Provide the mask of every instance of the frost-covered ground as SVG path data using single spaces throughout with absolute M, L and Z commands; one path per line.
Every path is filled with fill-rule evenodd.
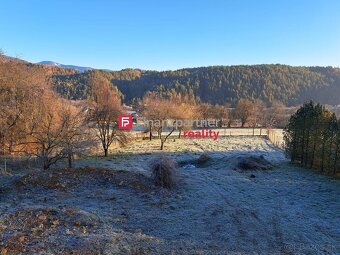
M 159 140 L 137 142 L 116 150 L 108 159 L 97 157 L 79 160 L 77 164 L 78 170 L 52 170 L 46 173 L 32 172 L 27 175 L 26 171 L 0 177 L 0 252 L 5 250 L 8 254 L 91 254 L 335 254 L 339 253 L 340 227 L 340 180 L 290 165 L 281 151 L 272 146 L 267 140 L 254 137 L 225 137 L 215 141 L 207 139 L 168 140 L 164 152 L 159 152 Z M 150 160 L 160 154 L 164 154 L 179 162 L 180 187 L 176 190 L 169 192 L 153 186 L 148 166 Z M 262 156 L 275 166 L 272 170 L 260 171 L 235 171 L 234 167 L 238 160 L 249 155 Z M 196 160 L 204 152 L 212 158 L 203 165 L 195 164 Z

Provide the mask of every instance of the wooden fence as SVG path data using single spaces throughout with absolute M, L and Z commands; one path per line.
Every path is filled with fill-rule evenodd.
M 283 131 L 282 129 L 278 129 L 252 128 L 221 128 L 219 129 L 214 129 L 215 132 L 219 130 L 219 137 L 238 136 L 258 136 L 267 137 L 269 141 L 270 141 L 276 146 L 279 148 L 284 148 Z M 149 132 L 134 132 L 133 136 L 138 140 L 147 139 L 149 138 Z M 175 138 L 179 135 L 178 131 L 174 131 L 171 136 L 171 138 Z M 157 132 L 154 132 L 153 135 L 154 138 L 157 138 Z M 169 133 L 167 132 L 163 132 L 162 135 L 166 135 Z M 182 138 L 183 136 L 183 131 L 182 133 Z
M 283 149 L 284 147 L 283 130 L 277 129 L 268 129 L 267 132 L 267 136 L 270 141 L 277 147 Z

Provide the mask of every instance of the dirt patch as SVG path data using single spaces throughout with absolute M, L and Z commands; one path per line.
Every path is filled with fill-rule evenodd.
M 234 170 L 243 171 L 249 171 L 268 170 L 272 170 L 274 167 L 274 165 L 263 157 L 264 156 L 246 156 L 244 157 L 237 157 L 235 161 L 234 159 Z
M 98 217 L 91 213 L 72 207 L 59 209 L 53 208 L 26 208 L 20 209 L 13 213 L 8 215 L 2 220 L 0 229 L 1 243 L 1 254 L 36 254 L 45 250 L 45 245 L 53 251 L 55 249 L 66 251 L 64 254 L 98 254 L 94 251 L 100 250 L 99 242 L 97 246 L 91 237 L 102 223 Z M 64 240 L 73 240 L 83 244 L 76 247 L 72 247 L 72 242 L 67 242 Z M 55 237 L 58 237 L 58 242 L 56 242 Z M 40 242 L 43 238 L 44 242 Z
M 63 183 L 61 179 L 59 173 L 47 172 L 33 172 L 24 176 L 18 180 L 15 184 L 17 188 L 32 187 L 43 187 L 49 189 L 57 190 L 62 191 L 66 191 L 68 186 L 69 187 L 73 187 L 79 183 L 70 183 L 70 181 L 66 181 L 66 179 Z
M 141 182 L 137 180 L 133 180 L 130 182 L 133 187 L 143 192 L 151 192 L 152 190 L 149 186 L 144 183 Z
M 87 187 L 95 185 L 105 187 L 112 185 L 123 187 L 129 186 L 144 192 L 150 192 L 153 188 L 152 181 L 147 177 L 142 174 L 129 172 L 128 171 L 99 168 L 89 167 L 82 167 L 84 168 L 72 169 L 56 169 L 45 171 L 35 171 L 24 176 L 15 182 L 15 186 L 19 189 L 28 189 L 41 188 L 51 190 L 66 192 L 73 190 L 79 187 Z
M 130 215 L 134 213 L 125 208 L 127 202 L 133 200 L 142 203 L 143 199 L 148 201 L 149 197 L 162 198 L 162 190 L 154 185 L 151 178 L 139 173 L 128 171 L 88 167 L 74 169 L 54 169 L 46 171 L 35 171 L 14 179 L 10 182 L 6 185 L 16 185 L 11 189 L 27 202 L 20 205 L 13 204 L 12 208 L 0 217 L 0 254 L 74 254 L 105 254 L 107 243 L 114 242 L 120 243 L 120 240 L 115 240 L 117 234 L 116 229 L 129 224 Z M 115 253 L 119 255 L 128 253 Z M 12 197 L 15 201 L 18 197 Z M 119 248 L 113 246 L 114 250 Z M 118 249 L 123 250 L 124 246 Z

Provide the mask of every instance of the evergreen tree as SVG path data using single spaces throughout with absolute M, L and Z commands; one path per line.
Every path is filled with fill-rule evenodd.
M 288 156 L 290 156 L 292 162 L 300 163 L 303 166 L 318 169 L 323 172 L 336 174 L 339 169 L 338 162 L 340 136 L 339 127 L 335 114 L 329 111 L 322 105 L 311 102 L 305 104 L 292 115 L 287 126 L 284 131 L 285 148 Z

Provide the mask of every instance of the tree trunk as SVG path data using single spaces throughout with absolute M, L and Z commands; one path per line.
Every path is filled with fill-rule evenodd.
M 1 143 L 2 145 L 3 153 L 4 169 L 4 173 L 8 172 L 7 171 L 7 162 L 6 155 L 5 140 L 5 136 L 4 134 L 0 134 Z
M 169 136 L 172 134 L 175 129 L 173 128 L 169 134 L 163 139 L 162 140 L 162 136 L 161 138 L 160 136 L 161 144 L 160 150 L 163 150 L 164 146 L 164 144 Z
M 305 131 L 306 127 L 306 116 L 304 116 L 303 125 L 302 143 L 301 154 L 300 162 L 303 166 L 304 162 L 304 161 L 305 145 L 305 133 L 306 129 Z
M 297 154 L 296 150 L 297 144 L 296 145 L 297 141 L 297 132 L 295 127 L 293 135 L 293 145 L 291 159 L 292 162 L 295 162 L 296 158 L 296 152 Z
M 314 126 L 315 132 L 312 132 L 313 140 L 312 138 L 313 145 L 311 154 L 310 167 L 311 168 L 313 168 L 314 167 L 315 157 L 317 142 L 319 137 L 318 134 L 319 121 L 317 120 L 315 127 Z
M 152 138 L 152 125 L 150 123 L 150 134 L 149 139 L 151 142 Z
M 335 175 L 337 171 L 337 161 L 339 150 L 339 143 L 340 143 L 338 140 L 336 147 L 335 154 L 333 170 L 333 175 Z
M 159 139 L 161 139 L 162 133 L 162 129 L 164 128 L 161 127 L 157 130 Z
M 330 143 L 329 151 L 328 156 L 328 170 L 331 171 L 332 169 L 332 152 L 334 140 L 334 133 L 332 132 Z
M 305 158 L 304 166 L 307 166 L 308 165 L 309 155 L 309 149 L 310 133 L 310 129 L 308 128 L 307 136 L 306 139 L 307 139 L 306 142 L 305 154 L 304 158 Z
M 313 148 L 311 161 L 310 168 L 313 168 L 314 164 L 315 158 L 316 145 L 317 143 L 315 139 L 314 142 Z
M 8 172 L 7 171 L 7 160 L 6 155 L 5 144 L 3 147 L 3 153 L 4 167 L 4 173 Z
M 326 140 L 324 136 L 323 140 L 322 147 L 321 164 L 321 170 L 323 173 L 324 169 L 324 162 L 325 150 L 325 146 Z
M 68 152 L 68 166 L 69 168 L 73 168 L 72 159 L 72 153 L 70 152 Z
M 44 163 L 43 161 L 43 169 L 45 170 L 49 169 L 49 164 L 47 159 L 43 159 Z
M 108 155 L 108 148 L 104 148 L 104 157 L 107 157 Z
M 10 155 L 13 151 L 14 143 L 12 135 L 10 138 L 8 149 L 9 149 L 9 150 Z

